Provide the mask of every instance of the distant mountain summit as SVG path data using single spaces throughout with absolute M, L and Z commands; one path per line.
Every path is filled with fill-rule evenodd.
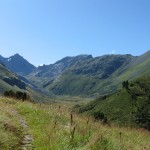
M 8 58 L 4 58 L 4 57 L 0 55 L 0 60 L 7 68 L 16 73 L 20 75 L 24 75 L 23 76 L 28 74 L 32 72 L 36 67 L 28 62 L 28 61 L 18 54 L 14 54 L 16 55 L 11 56 Z

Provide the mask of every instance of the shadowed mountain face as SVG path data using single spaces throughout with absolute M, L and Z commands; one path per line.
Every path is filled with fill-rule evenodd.
M 5 57 L 0 56 L 0 60 L 7 68 L 16 73 L 20 75 L 26 75 L 30 73 L 36 68 L 35 66 L 31 64 L 21 56 L 18 54 L 16 54 L 8 58 L 3 58 Z

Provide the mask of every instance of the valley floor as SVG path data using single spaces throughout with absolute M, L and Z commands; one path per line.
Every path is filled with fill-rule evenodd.
M 105 150 L 103 149 L 112 150 L 150 150 L 150 132 L 143 129 L 120 128 L 112 125 L 104 125 L 99 122 L 94 122 L 93 119 L 86 116 L 82 116 L 71 112 L 71 104 L 59 103 L 53 103 L 48 105 L 44 104 L 36 104 L 28 102 L 24 102 L 6 98 L 0 98 L 0 149 L 5 150 L 27 149 L 44 150 Z

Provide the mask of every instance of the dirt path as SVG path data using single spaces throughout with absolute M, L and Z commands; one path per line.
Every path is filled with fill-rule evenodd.
M 23 136 L 21 142 L 21 147 L 20 145 L 21 150 L 34 150 L 34 148 L 32 144 L 33 140 L 33 137 L 30 135 L 27 123 L 25 119 L 23 118 L 21 114 L 20 114 L 15 110 L 13 110 L 13 112 L 19 121 L 20 125 L 22 128 L 22 132 Z
M 21 144 L 21 150 L 33 150 L 34 149 L 32 143 L 33 139 L 31 135 L 28 133 L 28 129 L 27 122 L 20 116 L 19 118 L 20 124 L 23 130 L 23 135 L 24 133 L 23 138 Z

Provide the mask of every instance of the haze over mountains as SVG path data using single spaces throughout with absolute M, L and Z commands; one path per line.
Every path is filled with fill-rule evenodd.
M 73 57 L 66 57 L 60 60 L 53 64 L 36 67 L 30 63 L 28 61 L 18 54 L 16 54 L 8 58 L 4 58 L 3 56 L 0 56 L 0 61 L 8 68 L 7 72 L 11 72 L 9 70 L 21 76 L 19 79 L 27 85 L 37 90 L 43 91 L 43 93 L 47 94 L 52 92 L 56 95 L 70 95 L 77 96 L 75 95 L 86 96 L 101 95 L 115 91 L 120 88 L 122 81 L 126 80 L 133 79 L 144 74 L 150 73 L 150 51 L 147 51 L 146 53 L 140 56 L 133 56 L 129 54 L 125 55 L 107 55 L 96 57 L 92 57 L 92 55 L 80 55 Z M 1 67 L 6 68 L 2 64 Z M 3 72 L 3 69 L 0 70 Z M 4 81 L 2 77 L 3 82 Z

